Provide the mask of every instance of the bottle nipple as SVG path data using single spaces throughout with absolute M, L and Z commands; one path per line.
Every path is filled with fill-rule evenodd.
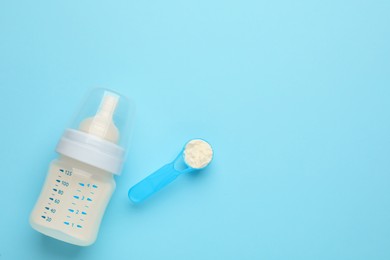
M 119 132 L 113 121 L 113 115 L 116 109 L 119 100 L 119 96 L 111 92 L 105 91 L 103 98 L 101 102 L 98 110 L 95 116 L 86 119 L 80 124 L 79 129 L 84 132 L 88 133 L 101 138 L 112 142 L 117 143 L 119 139 Z

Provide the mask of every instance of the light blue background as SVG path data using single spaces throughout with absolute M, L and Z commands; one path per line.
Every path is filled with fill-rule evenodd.
M 390 25 L 390 4 L 389 0 L 345 1 L 230 0 L 148 1 L 37 1 L 0 1 L 0 159 L 0 207 L 0 259 L 284 259 L 374 259 L 390 259 Z M 103 221 L 97 243 L 87 248 L 78 248 L 43 236 L 29 227 L 28 217 L 41 189 L 49 162 L 57 156 L 53 149 L 86 92 L 94 86 L 112 88 L 133 98 L 137 104 L 137 114 L 129 157 Z M 127 199 L 127 190 L 138 181 L 174 158 L 185 142 L 192 137 L 201 137 L 211 141 L 215 150 L 215 159 L 210 168 L 198 174 L 184 176 L 141 206 L 134 208 Z

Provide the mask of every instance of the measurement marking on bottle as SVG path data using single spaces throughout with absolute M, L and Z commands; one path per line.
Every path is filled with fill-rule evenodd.
M 73 196 L 74 198 L 79 199 L 79 196 L 75 196 L 77 195 Z
M 69 216 L 67 216 L 67 218 L 72 218 Z
M 69 225 L 69 222 L 66 222 L 65 220 L 64 224 Z
M 44 214 L 47 214 L 47 212 L 44 212 Z
M 42 216 L 44 215 L 40 216 L 44 219 L 46 219 L 46 216 Z
M 84 206 L 87 208 L 89 208 L 89 206 L 87 205 Z
M 62 169 L 59 170 L 60 172 L 64 172 L 64 170 Z
M 77 225 L 78 228 L 82 228 L 82 226 L 81 225 Z
M 82 214 L 84 215 L 88 214 L 87 213 L 83 211 Z
M 57 192 L 57 189 L 53 188 L 53 191 Z
M 79 183 L 79 185 L 84 187 L 86 185 L 83 183 Z
M 45 207 L 45 209 L 49 210 L 50 208 L 49 207 Z
M 95 193 L 91 191 L 90 193 L 93 194 Z
M 76 205 L 76 203 L 72 202 L 72 205 Z
M 48 203 L 48 205 L 51 205 L 51 203 Z
M 81 190 L 79 189 L 76 191 L 81 192 Z
M 96 185 L 92 185 L 93 188 L 98 188 L 98 186 Z
M 67 209 L 71 212 L 74 212 L 74 210 L 72 209 Z
M 92 201 L 92 199 L 91 198 L 87 198 L 87 201 Z
M 57 179 L 56 182 L 60 183 L 59 182 L 61 181 Z
M 55 194 L 53 192 L 51 195 L 55 196 Z
M 55 184 L 56 187 L 58 187 L 58 184 Z
M 80 221 L 84 221 L 84 219 L 80 219 Z
M 49 199 L 53 201 L 54 199 L 50 197 Z

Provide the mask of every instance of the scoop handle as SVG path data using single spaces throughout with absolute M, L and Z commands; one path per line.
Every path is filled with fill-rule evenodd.
M 174 163 L 171 163 L 164 166 L 141 181 L 132 187 L 128 192 L 128 196 L 131 201 L 135 203 L 139 203 L 160 190 L 177 178 L 177 177 L 181 172 L 177 171 L 174 167 Z

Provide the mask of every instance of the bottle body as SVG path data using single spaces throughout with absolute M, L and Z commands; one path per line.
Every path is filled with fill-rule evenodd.
M 30 216 L 30 223 L 33 228 L 44 234 L 69 243 L 81 246 L 87 246 L 93 243 L 96 239 L 104 212 L 115 189 L 115 182 L 112 174 L 97 168 L 62 155 L 59 159 L 53 161 L 50 165 L 48 173 L 45 182 L 38 200 Z

